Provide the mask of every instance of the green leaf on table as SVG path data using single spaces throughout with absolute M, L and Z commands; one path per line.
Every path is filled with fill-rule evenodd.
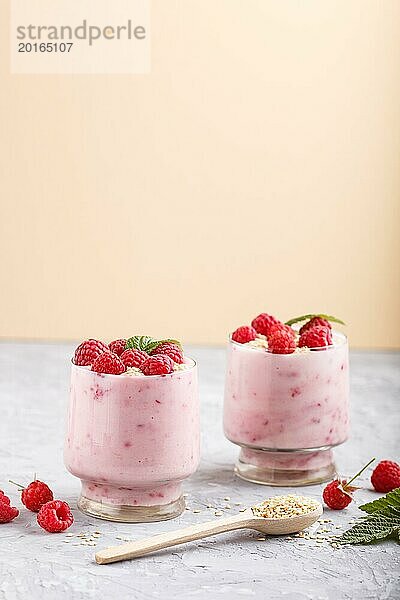
M 375 512 L 379 510 L 383 511 L 395 509 L 400 510 L 400 488 L 395 489 L 384 496 L 373 501 L 362 505 L 359 508 L 365 512 L 370 514 Z
M 385 496 L 366 504 L 360 506 L 360 509 L 369 514 L 336 539 L 339 544 L 356 544 L 369 543 L 373 541 L 390 537 L 396 536 L 400 543 L 400 487 Z
M 337 543 L 344 544 L 365 544 L 377 540 L 387 538 L 395 534 L 398 536 L 400 529 L 400 518 L 387 516 L 378 511 L 370 516 L 365 518 L 344 533 L 336 539 Z
M 285 324 L 289 326 L 293 325 L 293 324 L 312 319 L 312 318 L 317 317 L 322 318 L 328 321 L 344 325 L 346 324 L 343 321 L 336 317 L 330 315 L 322 314 L 306 314 L 308 315 L 304 315 L 288 320 Z

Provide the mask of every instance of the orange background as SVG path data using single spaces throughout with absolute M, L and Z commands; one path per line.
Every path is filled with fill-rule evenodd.
M 8 9 L 4 2 L 0 7 L 1 57 L 0 84 L 1 132 L 1 284 L 0 334 L 5 337 L 67 339 L 91 336 L 108 339 L 140 333 L 198 343 L 223 343 L 227 333 L 264 309 L 284 319 L 305 312 L 324 311 L 345 319 L 353 347 L 399 347 L 400 338 L 399 295 L 400 99 L 400 2 L 393 0 L 280 2 L 269 0 L 152 1 L 152 69 L 150 75 L 10 75 Z

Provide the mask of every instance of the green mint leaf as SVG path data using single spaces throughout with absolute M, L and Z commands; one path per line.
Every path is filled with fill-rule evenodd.
M 365 512 L 371 514 L 379 510 L 380 511 L 388 512 L 390 513 L 393 508 L 400 511 L 400 488 L 397 488 L 383 497 L 377 499 L 373 501 L 360 506 L 359 508 Z
M 364 519 L 345 532 L 335 540 L 341 544 L 365 544 L 380 539 L 384 539 L 393 535 L 399 535 L 400 525 L 400 517 L 391 517 L 381 513 L 379 510 Z
M 322 314 L 308 314 L 306 315 L 305 315 L 288 320 L 285 324 L 290 326 L 296 323 L 303 322 L 301 321 L 309 320 L 315 317 L 319 317 L 331 322 L 338 323 L 344 325 L 346 324 L 343 321 L 336 317 L 330 315 Z
M 400 540 L 400 487 L 384 496 L 361 506 L 359 508 L 368 514 L 364 519 L 342 534 L 337 540 L 341 544 L 348 543 L 353 544 L 364 543 L 368 543 L 375 540 L 382 539 L 395 535 Z
M 149 336 L 133 336 L 127 340 L 126 348 L 138 349 L 146 352 L 150 354 L 159 346 L 164 343 L 173 343 L 181 347 L 182 347 L 181 343 L 177 340 L 173 339 L 168 339 L 158 340 Z
M 156 339 L 149 336 L 133 336 L 127 340 L 126 348 L 138 349 L 149 353 L 156 347 L 157 347 L 158 343 Z

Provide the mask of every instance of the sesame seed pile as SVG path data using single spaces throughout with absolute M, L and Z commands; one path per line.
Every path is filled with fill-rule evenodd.
M 277 496 L 269 498 L 265 501 L 253 507 L 252 508 L 253 514 L 264 518 L 275 519 L 280 519 L 295 516 L 303 515 L 313 511 L 318 508 L 319 503 L 313 499 L 305 496 L 288 495 L 286 496 Z

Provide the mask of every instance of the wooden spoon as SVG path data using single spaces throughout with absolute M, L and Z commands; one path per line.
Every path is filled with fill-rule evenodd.
M 272 519 L 256 516 L 250 508 L 234 516 L 193 525 L 174 531 L 160 534 L 152 537 L 107 548 L 95 554 L 97 564 L 106 564 L 135 558 L 169 547 L 233 530 L 240 529 L 252 529 L 270 535 L 286 535 L 300 531 L 312 525 L 323 513 L 322 505 L 318 504 L 316 509 L 303 515 Z

